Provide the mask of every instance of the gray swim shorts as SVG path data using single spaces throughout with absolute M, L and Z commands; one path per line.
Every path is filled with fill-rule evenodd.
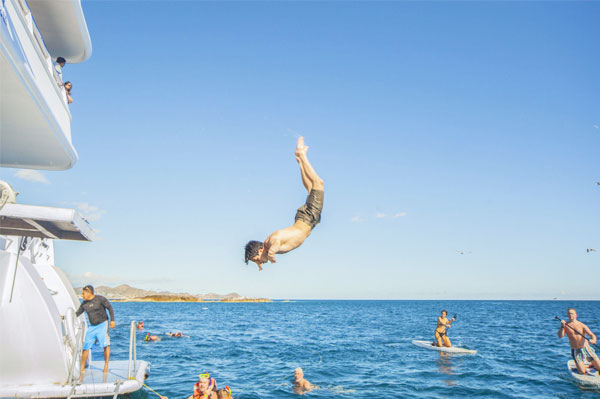
M 324 191 L 320 190 L 311 190 L 306 199 L 306 203 L 299 208 L 297 212 L 295 217 L 295 221 L 299 220 L 309 225 L 313 229 L 320 222 L 321 218 L 321 214 L 323 207 Z

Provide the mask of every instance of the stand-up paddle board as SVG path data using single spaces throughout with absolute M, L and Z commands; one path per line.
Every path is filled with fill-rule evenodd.
M 472 350 L 464 348 L 452 346 L 453 347 L 440 347 L 432 345 L 432 341 L 418 340 L 413 340 L 412 343 L 417 346 L 427 349 L 434 350 L 442 352 L 456 353 L 469 354 L 476 354 L 478 350 Z
M 600 377 L 597 370 L 594 368 L 588 368 L 588 372 L 585 374 L 579 374 L 574 360 L 569 360 L 568 365 L 569 371 L 573 379 L 574 379 L 579 383 L 583 385 L 590 386 L 595 386 L 600 388 Z

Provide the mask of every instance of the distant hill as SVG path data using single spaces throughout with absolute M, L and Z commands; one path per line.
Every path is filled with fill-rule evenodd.
M 126 284 L 123 284 L 115 287 L 101 286 L 95 287 L 95 294 L 101 295 L 113 300 L 134 301 L 156 301 L 163 302 L 182 301 L 186 302 L 209 301 L 245 302 L 264 301 L 270 300 L 262 298 L 257 299 L 253 298 L 249 298 L 242 296 L 237 293 L 221 294 L 212 293 L 196 295 L 188 293 L 174 293 L 163 291 L 159 292 L 132 287 Z M 81 295 L 81 291 L 83 287 L 78 287 L 74 289 L 78 295 Z

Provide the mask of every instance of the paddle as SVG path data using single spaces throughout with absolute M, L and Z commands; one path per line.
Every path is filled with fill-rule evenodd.
M 587 339 L 589 343 L 598 349 L 600 349 L 600 345 L 599 347 L 597 344 L 592 344 L 587 337 L 583 334 L 582 334 L 576 330 L 572 327 L 567 324 L 564 324 L 568 327 L 573 331 L 579 335 Z M 554 320 L 563 321 L 557 316 L 555 316 Z

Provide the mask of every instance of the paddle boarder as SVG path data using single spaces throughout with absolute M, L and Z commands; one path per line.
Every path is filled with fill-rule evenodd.
M 437 327 L 434 334 L 435 341 L 434 345 L 439 347 L 443 346 L 448 347 L 452 346 L 451 342 L 447 335 L 446 330 L 447 328 L 451 328 L 451 324 L 456 318 L 456 314 L 452 319 L 448 320 L 447 317 L 447 311 L 442 309 L 441 315 L 437 320 Z
M 249 261 L 256 263 L 260 271 L 262 271 L 262 265 L 268 261 L 272 263 L 276 263 L 275 254 L 286 253 L 300 246 L 319 222 L 320 222 L 324 196 L 324 182 L 317 174 L 309 162 L 306 154 L 309 147 L 304 144 L 304 138 L 300 137 L 297 142 L 297 145 L 295 153 L 296 159 L 300 167 L 300 171 L 303 184 L 308 192 L 306 203 L 299 208 L 295 217 L 295 222 L 292 226 L 273 232 L 264 242 L 256 241 L 249 241 L 245 247 L 245 264 Z
M 600 360 L 593 349 L 588 343 L 596 344 L 597 338 L 593 332 L 583 323 L 577 320 L 577 311 L 573 308 L 568 308 L 567 313 L 569 320 L 568 322 L 561 320 L 561 326 L 558 331 L 558 337 L 562 339 L 565 335 L 568 337 L 571 348 L 571 355 L 575 362 L 577 369 L 580 374 L 586 374 L 588 366 L 584 362 L 590 362 L 600 375 Z M 589 336 L 588 340 L 585 335 Z

